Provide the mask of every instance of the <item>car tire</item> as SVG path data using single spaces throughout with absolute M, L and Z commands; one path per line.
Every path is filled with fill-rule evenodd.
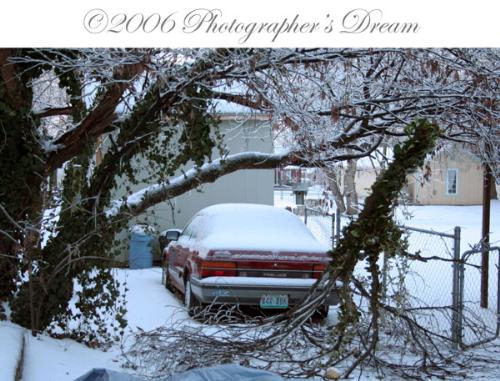
M 169 290 L 171 289 L 169 272 L 168 271 L 168 265 L 166 262 L 162 267 L 162 283 L 168 291 Z
M 189 275 L 185 281 L 184 303 L 187 310 L 189 316 L 192 317 L 198 313 L 201 308 L 201 304 L 196 297 L 192 291 L 190 278 Z
M 316 309 L 315 314 L 317 317 L 323 320 L 327 318 L 329 311 L 329 306 L 328 304 L 324 304 Z

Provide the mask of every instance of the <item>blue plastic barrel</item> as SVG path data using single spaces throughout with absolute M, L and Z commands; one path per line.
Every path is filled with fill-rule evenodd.
M 137 269 L 150 268 L 153 266 L 153 255 L 152 250 L 151 243 L 154 238 L 145 231 L 144 226 L 138 225 L 131 229 L 130 243 L 129 250 L 129 268 L 133 269 Z

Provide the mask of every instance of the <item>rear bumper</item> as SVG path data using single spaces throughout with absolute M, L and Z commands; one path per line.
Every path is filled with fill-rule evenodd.
M 210 277 L 202 279 L 191 278 L 191 287 L 194 294 L 202 303 L 251 305 L 259 305 L 262 294 L 284 294 L 288 295 L 289 305 L 297 305 L 305 298 L 312 286 L 317 281 L 313 279 L 279 278 L 244 277 Z M 339 304 L 337 294 L 334 292 L 327 297 L 326 304 L 331 305 Z

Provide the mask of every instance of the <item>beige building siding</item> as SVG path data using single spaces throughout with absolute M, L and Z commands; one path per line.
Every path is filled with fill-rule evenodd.
M 408 195 L 411 202 L 422 205 L 474 205 L 482 203 L 482 190 L 483 174 L 482 167 L 479 161 L 471 155 L 458 148 L 449 151 L 440 153 L 433 158 L 429 163 L 431 171 L 431 175 L 429 180 L 424 180 L 422 171 L 408 177 Z M 448 170 L 456 170 L 457 179 L 456 194 L 451 194 L 447 191 L 448 187 L 447 179 L 448 175 Z
M 425 181 L 422 170 L 407 177 L 407 184 L 406 191 L 409 202 L 419 205 L 477 205 L 482 203 L 482 193 L 483 171 L 480 161 L 472 155 L 460 147 L 454 147 L 436 154 L 429 162 L 430 170 L 430 178 Z M 379 171 L 373 168 L 359 168 L 356 174 L 356 189 L 360 198 L 364 198 L 371 193 L 371 188 L 376 178 Z M 456 194 L 450 194 L 447 190 L 447 177 L 449 169 L 456 170 L 457 178 Z
M 241 170 L 220 178 L 213 183 L 205 184 L 198 188 L 165 202 L 156 205 L 148 210 L 147 216 L 139 216 L 129 223 L 129 227 L 138 223 L 146 223 L 153 226 L 157 231 L 161 231 L 172 228 L 184 228 L 194 214 L 204 207 L 219 203 L 253 203 L 273 205 L 273 194 L 274 174 L 273 170 Z M 270 124 L 261 120 L 236 121 L 230 118 L 224 118 L 221 124 L 225 137 L 224 139 L 230 154 L 246 151 L 255 151 L 271 153 L 273 150 Z M 123 254 L 118 260 L 126 260 L 128 255 L 128 232 L 123 232 L 119 235 L 119 239 L 122 243 L 120 250 Z M 141 189 L 149 184 L 143 182 L 137 185 L 132 186 L 132 192 Z M 124 192 L 122 185 L 117 192 L 117 196 Z M 146 177 L 147 170 L 143 169 L 145 175 L 140 177 Z M 217 158 L 218 154 L 214 154 L 213 160 Z M 145 160 L 142 165 L 147 166 Z

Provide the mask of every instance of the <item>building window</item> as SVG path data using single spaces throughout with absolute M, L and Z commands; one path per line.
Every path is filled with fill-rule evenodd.
M 448 169 L 447 171 L 446 192 L 447 195 L 456 195 L 457 193 L 458 177 L 458 169 Z

